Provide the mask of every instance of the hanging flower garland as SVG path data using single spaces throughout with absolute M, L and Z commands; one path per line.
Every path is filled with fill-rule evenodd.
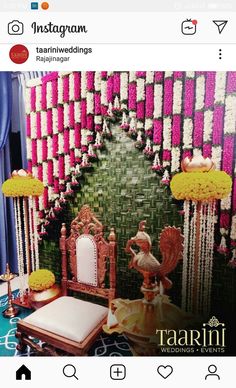
M 36 201 L 36 197 L 41 196 L 44 188 L 42 182 L 32 176 L 32 174 L 26 170 L 21 169 L 13 171 L 11 178 L 5 181 L 2 186 L 2 191 L 6 197 L 13 197 L 15 219 L 17 251 L 18 259 L 18 268 L 20 284 L 20 301 L 23 305 L 25 303 L 24 298 L 26 291 L 24 281 L 24 266 L 26 261 L 27 274 L 29 275 L 34 268 L 39 268 L 38 239 L 37 221 Z M 23 243 L 23 233 L 24 233 L 26 244 Z M 28 248 L 31 244 L 31 249 Z
M 170 186 L 173 196 L 178 200 L 185 200 L 184 209 L 185 213 L 184 224 L 184 245 L 182 292 L 182 306 L 185 311 L 191 311 L 197 314 L 207 314 L 210 310 L 212 269 L 213 258 L 214 236 L 215 210 L 215 203 L 217 199 L 223 199 L 230 193 L 232 186 L 232 180 L 230 176 L 223 171 L 215 171 L 213 162 L 208 158 L 204 158 L 201 156 L 195 156 L 192 158 L 185 158 L 182 163 L 182 168 L 183 172 L 177 174 L 172 178 Z

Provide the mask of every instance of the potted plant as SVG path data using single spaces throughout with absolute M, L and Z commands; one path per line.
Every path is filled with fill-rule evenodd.
M 30 290 L 29 294 L 29 298 L 31 306 L 35 309 L 37 309 L 51 302 L 57 298 L 61 295 L 61 290 L 59 286 L 55 282 L 55 278 L 54 274 L 50 271 L 46 269 L 39 269 L 32 272 L 29 277 L 29 282 L 28 280 Z

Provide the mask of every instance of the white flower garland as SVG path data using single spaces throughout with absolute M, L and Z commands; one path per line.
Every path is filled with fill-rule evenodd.
M 30 114 L 31 130 L 31 139 L 37 139 L 37 127 L 36 114 L 35 112 L 31 112 Z
M 192 140 L 193 127 L 193 123 L 191 118 L 186 118 L 184 119 L 183 132 L 183 148 L 186 149 L 190 149 L 192 148 L 192 144 L 193 138 Z
M 87 72 L 83 71 L 81 73 L 81 99 L 86 99 L 87 89 L 87 78 L 86 73 Z
M 224 127 L 224 134 L 235 134 L 236 130 L 236 96 L 234 95 L 229 95 L 226 97 L 225 104 L 225 108 Z
M 186 78 L 193 79 L 195 76 L 195 72 L 193 71 L 187 71 L 186 74 Z
M 86 101 L 87 99 L 87 114 L 94 114 L 94 93 L 92 92 L 87 92 Z
M 57 108 L 53 108 L 52 110 L 52 114 L 53 130 L 53 134 L 57 134 L 58 132 L 58 110 Z
M 43 137 L 47 137 L 47 116 L 46 111 L 41 111 L 41 136 Z
M 74 111 L 75 119 L 75 123 L 80 123 L 81 121 L 81 110 L 80 101 L 75 101 L 74 104 Z
M 14 196 L 13 200 L 14 208 L 15 223 L 16 241 L 17 252 L 18 264 L 19 280 L 20 280 L 19 284 L 19 288 L 20 298 L 22 302 L 23 300 L 23 296 L 24 292 L 23 281 L 22 281 L 24 274 L 24 270 L 22 274 L 22 268 L 24 267 L 23 260 L 23 255 L 21 255 L 20 241 L 19 236 L 22 232 L 19 228 L 19 218 L 18 205 L 19 197 L 15 198 Z
M 48 165 L 47 161 L 44 161 L 42 164 L 43 180 L 44 187 L 47 187 L 48 185 Z
M 26 114 L 30 114 L 31 112 L 31 89 L 27 87 L 25 90 L 25 110 Z
M 41 164 L 42 162 L 42 139 L 37 139 L 37 163 Z
M 86 129 L 82 129 L 81 132 L 81 145 L 85 145 L 85 147 L 88 143 L 87 136 L 87 131 Z
M 53 159 L 52 152 L 52 138 L 49 136 L 47 139 L 47 144 L 48 156 L 48 160 L 52 160 Z
M 232 219 L 231 228 L 230 238 L 233 240 L 236 240 L 236 215 L 233 215 Z
M 204 108 L 205 90 L 205 76 L 201 75 L 196 78 L 196 84 L 195 91 L 196 89 L 195 105 L 195 109 L 197 110 L 201 110 Z
M 163 149 L 166 150 L 171 150 L 171 132 L 172 121 L 170 117 L 164 117 L 163 124 Z
M 69 135 L 70 149 L 74 149 L 75 147 L 75 139 L 74 128 L 71 128 L 70 131 Z
M 231 204 L 232 194 L 230 193 L 227 197 L 222 199 L 221 202 L 221 209 L 224 210 L 230 210 L 231 208 Z
M 41 102 L 41 86 L 36 86 L 36 111 L 38 112 L 42 109 Z
M 204 143 L 209 142 L 211 142 L 212 138 L 213 120 L 213 111 L 211 110 L 206 110 L 204 113 L 204 124 L 203 135 L 203 139 Z
M 222 147 L 220 146 L 213 146 L 212 149 L 212 156 L 211 158 L 214 163 L 217 170 L 220 170 L 221 168 L 221 161 L 222 151 Z
M 166 71 L 165 74 L 165 78 L 169 78 L 173 76 L 173 71 Z
M 46 95 L 47 109 L 53 108 L 52 107 L 52 82 L 47 82 L 46 87 Z
M 61 131 L 58 135 L 58 154 L 63 154 L 64 152 L 64 133 L 61 133 Z
M 107 80 L 103 80 L 102 78 L 101 83 L 101 104 L 105 106 L 109 105 L 108 104 L 107 97 Z
M 127 109 L 128 91 L 128 73 L 126 72 L 122 72 L 120 78 L 120 95 L 121 105 L 121 109 Z
M 94 83 L 95 87 L 95 91 L 97 91 L 97 92 L 101 90 L 101 72 L 96 71 L 95 74 Z
M 59 77 L 58 80 L 58 104 L 63 104 L 63 81 L 62 77 Z
M 74 81 L 74 73 L 71 73 L 69 76 L 69 99 L 70 101 L 74 101 L 75 100 L 75 96 Z
M 65 176 L 69 176 L 70 174 L 70 156 L 66 154 L 64 158 L 65 172 Z
M 64 103 L 64 128 L 69 128 L 69 105 L 68 103 Z
M 32 145 L 31 138 L 27 137 L 26 140 L 27 159 L 33 160 L 32 159 Z
M 162 117 L 162 113 L 163 97 L 163 88 L 162 84 L 155 84 L 154 87 L 154 118 L 157 119 Z
M 173 92 L 173 114 L 181 114 L 182 106 L 182 92 L 183 86 L 182 81 L 177 79 L 177 80 L 174 81 Z M 159 110 L 159 116 L 161 112 Z M 160 85 L 155 85 L 158 86 Z M 162 94 L 162 89 L 161 92 Z
M 153 119 L 151 118 L 146 118 L 145 121 L 145 131 L 149 130 L 153 128 Z
M 145 82 L 144 78 L 137 78 L 137 102 L 144 101 L 145 99 Z
M 129 74 L 129 81 L 130 83 L 136 81 L 136 72 L 134 71 L 130 71 Z
M 58 159 L 54 158 L 53 159 L 53 174 L 55 178 L 58 178 L 59 174 L 59 166 Z
M 154 72 L 152 71 L 147 71 L 146 74 L 146 84 L 153 84 L 154 80 Z
M 32 199 L 33 205 L 33 214 L 34 232 L 34 240 L 35 258 L 35 269 L 38 270 L 39 268 L 39 257 L 38 240 L 38 232 L 37 228 L 38 222 L 37 216 L 36 203 L 36 198 L 34 198 Z
M 225 101 L 225 95 L 226 77 L 226 72 L 221 71 L 217 71 L 219 72 L 216 72 L 215 86 L 214 104 L 220 103 L 224 103 Z
M 180 168 L 180 148 L 178 147 L 172 147 L 171 152 L 171 173 L 178 172 Z

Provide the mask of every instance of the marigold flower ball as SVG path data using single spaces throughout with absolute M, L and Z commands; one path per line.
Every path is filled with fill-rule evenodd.
M 182 172 L 174 176 L 171 181 L 170 186 L 173 196 L 178 200 L 206 201 L 225 198 L 231 192 L 232 184 L 232 179 L 228 174 L 223 171 L 211 171 L 207 172 Z

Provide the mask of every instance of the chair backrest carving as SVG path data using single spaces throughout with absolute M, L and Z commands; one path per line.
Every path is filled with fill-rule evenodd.
M 108 240 L 105 239 L 103 233 L 103 226 L 93 213 L 88 205 L 84 205 L 78 213 L 77 217 L 71 222 L 70 233 L 68 239 L 65 224 L 62 223 L 60 243 L 60 248 L 62 256 L 62 284 L 63 294 L 67 296 L 67 290 L 69 289 L 94 295 L 109 299 L 115 298 L 116 274 L 116 237 L 113 227 L 110 231 Z M 110 286 L 106 286 L 105 279 L 108 267 L 109 269 L 108 277 Z M 68 266 L 72 275 L 70 277 L 68 273 Z

